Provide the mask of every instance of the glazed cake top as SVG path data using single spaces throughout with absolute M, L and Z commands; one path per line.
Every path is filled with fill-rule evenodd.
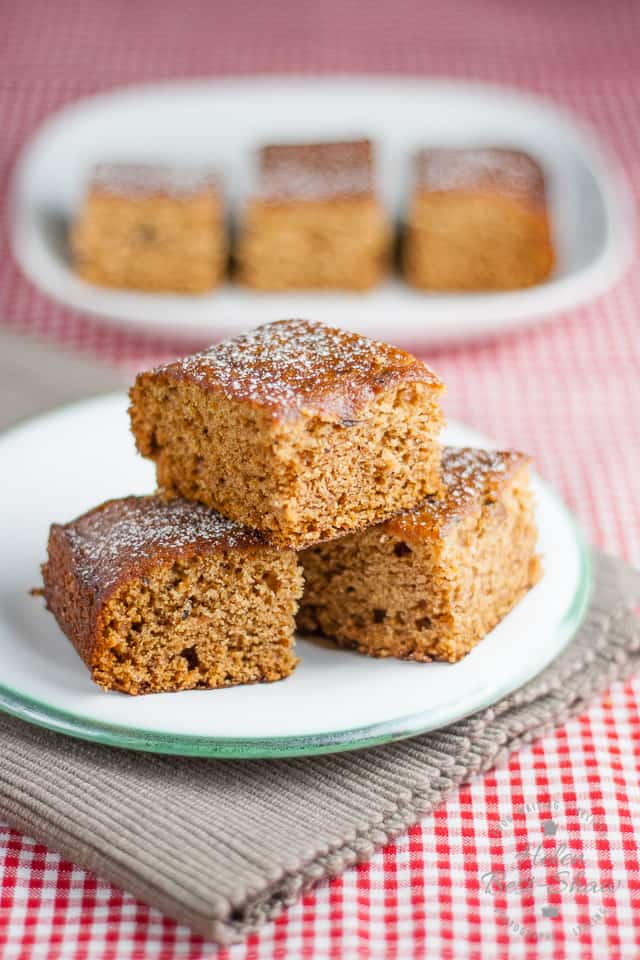
M 97 165 L 94 169 L 90 183 L 90 191 L 117 196 L 134 198 L 141 197 L 162 196 L 185 198 L 206 192 L 217 191 L 219 184 L 218 179 L 212 171 L 193 167 L 175 167 L 134 163 L 103 163 Z
M 370 140 L 347 142 L 269 145 L 262 148 L 259 153 L 260 179 L 258 194 L 262 199 L 277 200 L 316 200 L 371 195 L 374 189 L 373 150 Z
M 110 500 L 65 525 L 52 524 L 52 534 L 62 534 L 70 548 L 74 573 L 82 585 L 91 589 L 96 596 L 104 596 L 123 581 L 144 575 L 156 564 L 222 549 L 245 549 L 265 544 L 261 536 L 205 507 L 179 498 L 167 501 L 155 496 L 130 497 Z
M 350 424 L 367 403 L 380 393 L 404 382 L 424 382 L 438 392 L 444 385 L 426 364 L 403 350 L 356 334 L 304 320 L 294 319 L 277 321 L 215 345 L 200 353 L 158 368 L 150 376 L 169 376 L 173 379 L 192 382 L 207 390 L 216 391 L 231 399 L 260 407 L 276 421 L 296 420 L 300 415 L 326 414 Z
M 502 490 L 518 469 L 530 463 L 530 458 L 525 454 L 514 451 L 498 451 L 478 449 L 467 447 L 444 447 L 442 455 L 442 475 L 443 493 L 441 498 L 429 498 L 413 509 L 385 523 L 386 531 L 410 542 L 436 539 L 445 534 L 449 527 L 465 517 L 470 511 L 481 508 L 499 497 Z
M 543 203 L 545 196 L 545 185 L 543 171 L 532 157 L 521 151 L 499 148 L 467 148 L 463 149 L 424 149 L 417 154 L 415 160 L 416 182 L 419 189 L 434 192 L 470 191 L 504 193 Z

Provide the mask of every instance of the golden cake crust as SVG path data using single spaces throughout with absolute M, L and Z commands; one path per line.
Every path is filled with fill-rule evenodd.
M 305 576 L 305 589 L 297 623 L 303 632 L 320 632 L 367 655 L 424 661 L 435 659 L 455 662 L 467 654 L 513 607 L 540 578 L 541 566 L 536 551 L 537 535 L 532 493 L 528 478 L 529 457 L 512 451 L 487 451 L 468 448 L 445 448 L 443 455 L 443 492 L 441 498 L 432 498 L 404 514 L 345 537 L 315 545 L 299 554 Z
M 373 196 L 374 191 L 373 148 L 369 140 L 306 144 L 289 144 L 267 145 L 259 151 L 260 182 L 257 194 L 260 199 L 271 202 L 316 201 Z
M 499 451 L 449 446 L 442 449 L 442 483 L 445 494 L 439 498 L 431 497 L 415 507 L 386 522 L 385 527 L 386 532 L 405 541 L 415 543 L 437 539 L 447 534 L 451 527 L 479 508 L 495 501 L 517 471 L 531 462 L 529 455 L 516 451 Z
M 514 197 L 543 206 L 545 202 L 545 181 L 542 169 L 529 155 L 521 151 L 502 148 L 471 149 L 425 149 L 418 152 L 415 159 L 415 186 L 418 191 L 437 192 L 462 192 L 496 194 Z
M 245 550 L 266 545 L 260 534 L 241 526 L 200 504 L 177 498 L 166 501 L 153 494 L 107 501 L 67 524 L 52 524 L 51 536 L 66 541 L 76 577 L 83 588 L 89 590 L 97 602 L 105 600 L 125 581 L 143 576 L 157 564 L 228 549 Z M 54 580 L 56 571 L 47 571 Z
M 146 378 L 166 377 L 177 381 L 190 382 L 207 391 L 218 392 L 228 398 L 267 411 L 273 419 L 283 422 L 305 416 L 320 414 L 350 424 L 367 404 L 379 394 L 402 383 L 423 382 L 438 391 L 445 389 L 443 383 L 426 364 L 403 350 L 353 333 L 300 319 L 288 319 L 265 325 L 247 333 L 222 342 L 200 353 L 160 367 L 148 374 L 139 374 L 137 382 Z
M 202 194 L 218 193 L 220 189 L 220 178 L 211 170 L 199 168 L 176 168 L 167 166 L 130 163 L 100 163 L 95 166 L 90 182 L 89 191 L 104 196 L 135 199 L 155 197 L 166 197 L 178 199 L 190 198 Z

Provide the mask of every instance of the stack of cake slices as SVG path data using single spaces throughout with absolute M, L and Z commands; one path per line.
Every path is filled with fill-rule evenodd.
M 524 454 L 440 446 L 442 383 L 424 362 L 393 346 L 302 319 L 272 323 L 179 361 L 139 374 L 131 391 L 131 425 L 139 452 L 156 463 L 159 491 L 154 495 L 110 501 L 66 525 L 52 525 L 43 576 L 45 601 L 100 686 L 133 694 L 285 679 L 295 669 L 294 632 L 321 633 L 364 654 L 424 661 L 458 661 L 510 610 L 540 576 L 528 459 Z

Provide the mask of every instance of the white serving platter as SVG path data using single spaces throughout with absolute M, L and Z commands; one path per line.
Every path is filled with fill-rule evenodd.
M 505 88 L 430 79 L 354 78 L 311 79 L 254 77 L 136 87 L 79 101 L 46 120 L 22 152 L 14 173 L 11 195 L 12 251 L 27 277 L 45 293 L 72 307 L 137 328 L 212 340 L 279 317 L 302 316 L 335 323 L 374 336 L 387 336 L 392 328 L 395 341 L 426 344 L 473 339 L 519 327 L 591 299 L 613 285 L 628 263 L 632 251 L 633 203 L 618 164 L 585 126 L 565 111 L 540 98 Z M 256 293 L 229 283 L 211 294 L 196 296 L 153 294 L 102 289 L 83 282 L 69 269 L 66 229 L 79 203 L 92 165 L 101 160 L 129 160 L 213 166 L 222 172 L 231 210 L 235 212 L 250 190 L 255 148 L 264 142 L 329 139 L 364 135 L 372 137 L 378 146 L 380 190 L 391 215 L 399 221 L 406 205 L 411 155 L 421 145 L 503 145 L 521 148 L 538 158 L 546 171 L 558 264 L 550 281 L 526 290 L 483 294 L 432 294 L 416 291 L 395 277 L 369 293 Z
M 132 749 L 190 755 L 231 757 L 280 757 L 360 748 L 442 727 L 491 704 L 535 675 L 564 648 L 582 620 L 590 589 L 589 557 L 570 515 L 555 494 L 536 477 L 534 482 L 538 505 L 539 545 L 546 571 L 542 580 L 462 662 L 428 664 L 374 659 L 334 647 L 329 641 L 299 640 L 296 648 L 302 661 L 293 676 L 279 683 L 134 697 L 103 691 L 93 684 L 85 666 L 41 600 L 28 592 L 40 583 L 40 563 L 44 560 L 50 522 L 65 522 L 110 497 L 153 490 L 153 466 L 136 455 L 128 427 L 125 398 L 120 393 L 74 405 L 25 423 L 0 437 L 0 471 L 5 481 L 0 506 L 0 564 L 4 573 L 0 582 L 0 709 L 65 734 Z M 488 445 L 477 433 L 458 425 L 449 426 L 445 440 L 458 444 Z

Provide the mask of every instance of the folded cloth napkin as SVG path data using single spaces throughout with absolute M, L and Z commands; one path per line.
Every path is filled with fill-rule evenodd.
M 490 769 L 518 747 L 584 710 L 591 699 L 634 671 L 640 662 L 640 624 L 633 610 L 640 601 L 640 574 L 611 557 L 594 553 L 595 585 L 590 607 L 581 628 L 564 653 L 532 681 L 494 706 L 440 731 L 372 749 L 328 756 L 272 761 L 228 761 L 154 756 L 94 745 L 52 733 L 0 715 L 0 816 L 78 863 L 222 944 L 239 939 L 271 918 L 317 881 L 337 874 L 407 828 L 473 774 Z

